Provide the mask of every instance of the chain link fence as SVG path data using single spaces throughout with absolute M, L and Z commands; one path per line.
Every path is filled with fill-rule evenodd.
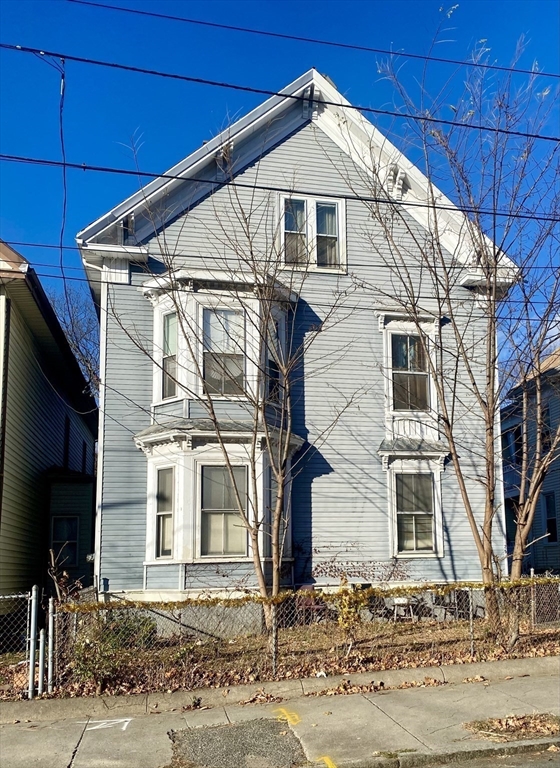
M 59 605 L 54 617 L 53 670 L 53 695 L 87 695 L 184 690 L 305 677 L 411 668 L 498 659 L 560 654 L 560 578 L 534 579 L 513 585 L 507 582 L 491 589 L 476 585 L 457 585 L 361 589 L 344 586 L 332 593 L 309 589 L 284 594 L 272 601 L 257 597 L 192 599 L 179 603 L 130 603 L 123 600 Z
M 25 593 L 4 596 L 0 596 L 0 694 L 4 693 L 8 695 L 11 691 L 28 690 L 29 670 L 30 611 L 31 603 L 30 593 Z

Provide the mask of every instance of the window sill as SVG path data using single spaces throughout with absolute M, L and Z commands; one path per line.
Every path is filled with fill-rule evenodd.
M 167 558 L 161 558 L 154 560 L 147 560 L 143 561 L 143 566 L 148 566 L 167 565 L 172 564 L 179 565 L 180 561 L 172 557 Z
M 444 556 L 440 555 L 434 552 L 428 552 L 424 553 L 416 552 L 408 552 L 410 553 L 398 552 L 395 557 L 398 559 L 404 559 L 402 560 L 412 559 L 438 559 Z
M 317 273 L 322 274 L 329 274 L 336 275 L 347 274 L 348 270 L 346 265 L 343 265 L 337 268 L 329 268 L 319 267 L 315 265 L 301 266 L 285 264 L 280 267 L 285 271 L 306 273 L 313 274 Z
M 252 562 L 252 558 L 248 555 L 240 556 L 217 556 L 209 555 L 207 556 L 199 556 L 190 561 L 192 564 L 213 563 L 230 563 Z
M 179 403 L 185 401 L 185 396 L 183 395 L 172 398 L 169 398 L 162 400 L 155 401 L 151 403 L 151 408 L 164 405 Z

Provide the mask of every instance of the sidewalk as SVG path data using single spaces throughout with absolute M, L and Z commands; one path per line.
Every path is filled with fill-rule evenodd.
M 181 712 L 181 701 L 193 694 L 117 698 L 130 700 L 128 709 L 122 701 L 111 709 L 98 699 L 54 700 L 3 703 L 0 736 L 2 764 L 7 768 L 30 766 L 52 768 L 162 768 L 172 762 L 172 742 L 167 733 L 186 731 L 174 737 L 176 756 L 197 760 L 194 765 L 215 768 L 288 768 L 292 765 L 307 764 L 340 768 L 380 766 L 391 768 L 433 764 L 458 756 L 512 748 L 476 737 L 462 727 L 463 722 L 490 717 L 545 712 L 560 715 L 559 658 L 546 658 L 449 667 L 398 672 L 398 676 L 419 679 L 444 675 L 454 681 L 442 686 L 335 696 L 302 696 L 302 688 L 324 689 L 336 686 L 335 678 L 263 685 L 266 692 L 284 699 L 266 704 L 237 705 L 250 688 L 208 691 L 202 698 L 208 709 Z M 388 672 L 381 675 L 385 685 L 398 684 Z M 466 683 L 460 681 L 483 674 L 485 681 Z M 538 744 L 560 743 L 559 738 L 538 740 Z M 513 743 L 514 749 L 536 742 Z M 304 763 L 293 762 L 299 752 Z M 351 676 L 354 683 L 364 675 Z

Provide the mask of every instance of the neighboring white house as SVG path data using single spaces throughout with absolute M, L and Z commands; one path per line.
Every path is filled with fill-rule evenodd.
M 248 504 L 271 493 L 266 454 L 261 445 L 253 477 L 247 457 L 252 434 L 250 401 L 244 394 L 264 385 L 273 406 L 278 397 L 274 366 L 267 362 L 267 382 L 260 382 L 254 330 L 264 310 L 259 272 L 273 271 L 277 291 L 272 299 L 278 348 L 286 344 L 287 325 L 304 340 L 314 335 L 293 383 L 292 473 L 284 555 L 286 584 L 337 583 L 343 571 L 362 583 L 380 565 L 398 563 L 403 579 L 443 581 L 480 578 L 478 557 L 438 421 L 438 403 L 416 327 L 398 303 L 375 299 L 365 285 L 381 286 L 389 297 L 393 280 L 370 241 L 377 235 L 379 248 L 390 247 L 362 199 L 372 193 L 367 178 L 373 161 L 386 180 L 388 205 L 427 200 L 428 180 L 318 72 L 312 69 L 155 180 L 80 232 L 77 239 L 86 271 L 101 310 L 101 411 L 95 570 L 100 590 L 146 597 L 172 597 L 193 590 L 255 586 L 250 542 L 232 507 L 233 482 L 224 468 L 223 449 L 236 465 L 235 485 Z M 483 312 L 475 332 L 480 274 L 458 210 L 439 210 L 440 243 L 457 264 L 456 302 L 469 305 L 470 333 L 485 334 Z M 484 428 L 468 406 L 457 427 L 470 437 L 461 451 L 471 462 L 466 484 L 475 507 L 484 507 L 484 492 L 476 476 L 485 473 L 477 441 L 484 439 Z M 427 207 L 406 205 L 407 228 L 396 225 L 395 238 L 424 237 L 430 226 Z M 422 305 L 425 338 L 438 334 L 452 347 L 454 342 L 431 296 Z M 204 401 L 211 391 L 225 438 L 219 446 Z M 496 520 L 497 552 L 506 550 L 501 505 Z M 266 555 L 267 520 L 263 520 L 261 551 Z M 333 306 L 341 307 L 335 323 L 328 316 Z
M 34 271 L 25 259 L 5 243 L 0 240 L 0 595 L 28 591 L 35 584 L 52 588 L 47 579 L 50 547 L 59 555 L 59 568 L 68 572 L 70 579 L 81 579 L 85 587 L 92 581 L 91 565 L 85 560 L 91 552 L 94 508 L 95 443 L 97 428 L 97 407 L 50 304 Z

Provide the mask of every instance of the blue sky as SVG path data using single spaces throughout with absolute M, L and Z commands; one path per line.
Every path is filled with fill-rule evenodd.
M 327 74 L 353 103 L 391 109 L 391 88 L 377 76 L 377 55 L 200 27 L 86 7 L 59 0 L 0 0 L 0 41 L 269 89 L 279 89 L 313 66 Z M 64 116 L 67 159 L 73 162 L 135 168 L 130 146 L 134 136 L 140 142 L 139 163 L 146 171 L 164 171 L 224 127 L 231 118 L 246 113 L 265 97 L 71 63 L 66 67 L 67 83 Z M 409 52 L 427 53 L 441 18 L 441 2 L 426 0 L 283 0 L 192 2 L 188 0 L 114 0 L 115 4 L 151 11 Z M 480 39 L 486 39 L 495 63 L 509 65 L 519 36 L 526 35 L 527 47 L 518 65 L 530 68 L 535 60 L 543 70 L 560 72 L 560 3 L 556 0 L 463 0 L 447 22 L 434 54 L 457 59 L 466 58 Z M 0 55 L 0 141 L 2 153 L 59 159 L 61 151 L 58 130 L 59 74 L 44 61 L 27 54 L 1 50 Z M 0 163 L 0 237 L 6 240 L 57 244 L 61 228 L 62 184 L 60 169 Z M 139 188 L 136 178 L 69 170 L 65 244 L 73 245 L 76 232 Z M 44 265 L 58 263 L 59 253 L 45 249 L 17 247 L 45 275 L 59 272 Z M 434 90 L 455 70 L 445 65 L 431 65 L 428 83 Z M 403 74 L 411 83 L 420 75 L 421 64 L 403 60 Z M 65 251 L 64 262 L 68 267 L 79 267 L 77 252 Z

